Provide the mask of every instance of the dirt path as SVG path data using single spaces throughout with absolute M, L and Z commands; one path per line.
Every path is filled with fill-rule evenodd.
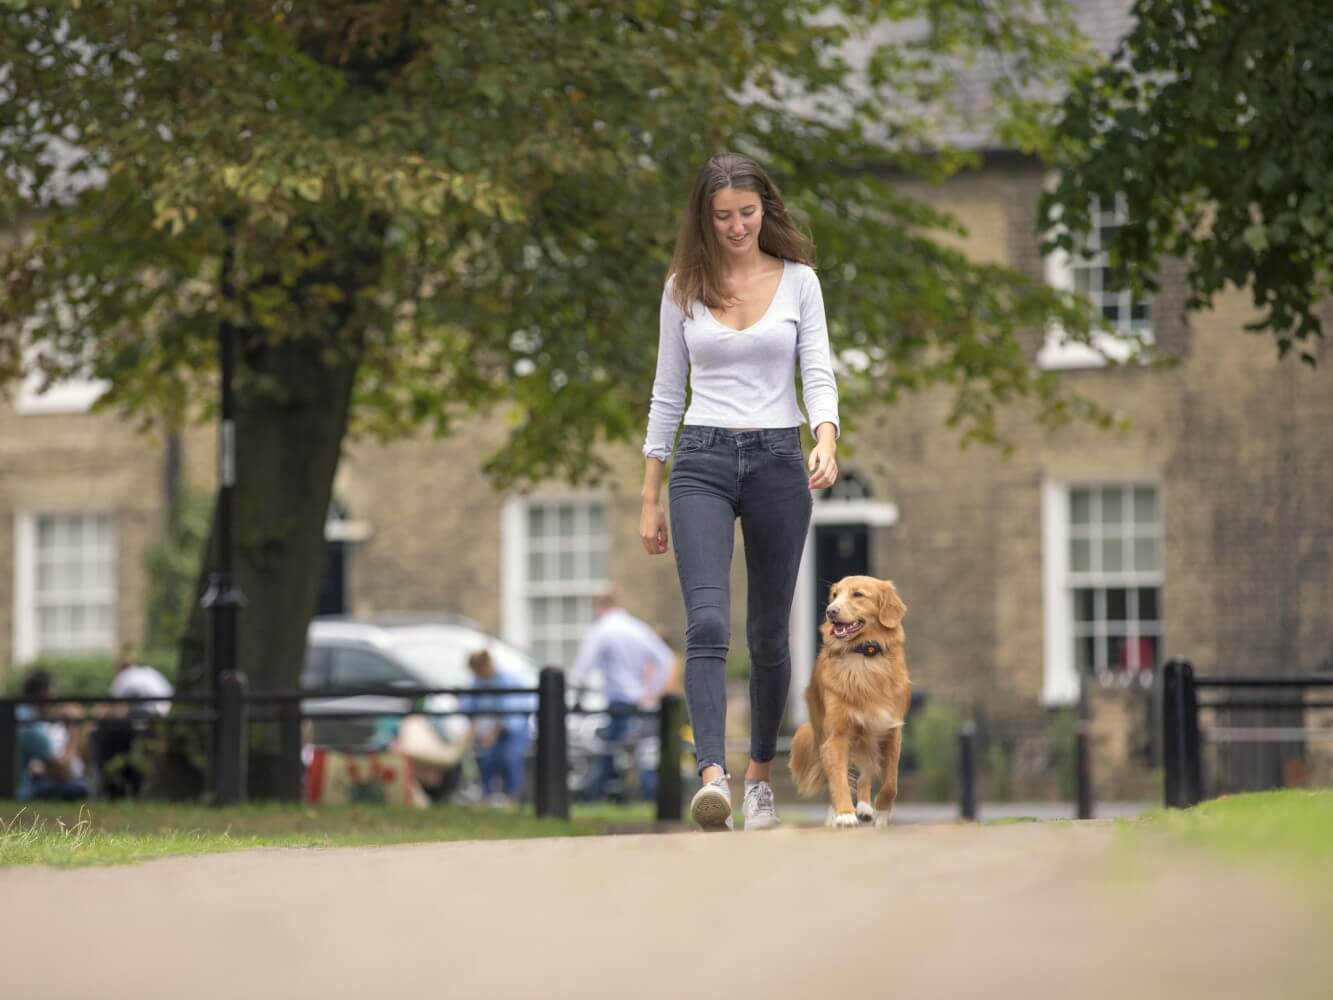
M 24 1000 L 48 998 L 220 998 L 633 997 L 824 998 L 855 993 L 865 997 L 1261 998 L 1317 996 L 1332 981 L 1327 916 L 1312 913 L 1313 900 L 1274 879 L 1194 859 L 1134 855 L 1118 848 L 1110 825 L 1091 823 L 972 827 L 893 828 L 887 831 L 786 830 L 762 835 L 682 835 L 476 843 L 342 850 L 267 850 L 74 871 L 0 869 L 0 996 Z

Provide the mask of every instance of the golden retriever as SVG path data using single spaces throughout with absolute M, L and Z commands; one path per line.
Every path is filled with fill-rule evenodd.
M 823 644 L 805 694 L 810 720 L 799 727 L 791 745 L 790 768 L 800 793 L 811 796 L 827 786 L 832 801 L 832 826 L 853 827 L 873 821 L 876 826 L 886 826 L 896 797 L 901 734 L 910 702 L 910 684 L 905 655 L 905 634 L 901 623 L 907 609 L 892 582 L 865 576 L 847 576 L 832 586 L 822 630 Z M 849 765 L 857 767 L 855 808 L 850 793 Z M 872 781 L 882 780 L 872 808 L 870 801 Z

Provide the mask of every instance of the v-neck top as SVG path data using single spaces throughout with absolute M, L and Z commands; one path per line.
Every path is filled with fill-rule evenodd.
M 829 421 L 838 429 L 838 393 L 832 368 L 821 286 L 814 270 L 803 264 L 786 261 L 771 303 L 759 321 L 739 331 L 723 324 L 698 300 L 685 312 L 674 302 L 670 279 L 662 295 L 658 357 L 643 455 L 666 460 L 683 415 L 686 424 L 738 428 L 778 428 L 799 426 L 806 421 L 796 401 L 795 377 L 798 360 L 805 406 L 812 428 Z M 689 406 L 686 410 L 686 383 L 689 387 Z

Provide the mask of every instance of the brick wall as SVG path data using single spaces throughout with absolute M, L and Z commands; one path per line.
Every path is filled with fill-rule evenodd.
M 1146 476 L 1160 482 L 1163 509 L 1166 653 L 1192 657 L 1202 670 L 1221 665 L 1273 670 L 1311 665 L 1329 654 L 1333 628 L 1333 503 L 1333 442 L 1326 433 L 1333 411 L 1326 371 L 1275 362 L 1271 343 L 1240 332 L 1250 315 L 1241 297 L 1222 299 L 1214 312 L 1184 321 L 1180 265 L 1168 261 L 1154 307 L 1154 337 L 1181 362 L 1166 372 L 1138 367 L 1067 372 L 1067 384 L 1131 420 L 1126 434 L 1077 425 L 1047 434 L 1021 405 L 1003 413 L 1006 429 L 1020 447 L 1011 457 L 977 446 L 964 451 L 944 422 L 948 401 L 943 392 L 927 392 L 860 417 L 841 443 L 840 460 L 871 483 L 875 496 L 898 504 L 901 522 L 891 529 L 876 529 L 872 553 L 876 572 L 895 579 L 907 599 L 910 660 L 918 683 L 941 694 L 999 705 L 1032 706 L 1040 697 L 1043 675 L 1041 480 L 1094 481 Z M 355 448 L 345 468 L 344 494 L 376 534 L 355 556 L 353 590 L 357 607 L 436 606 L 464 611 L 493 629 L 499 625 L 499 504 L 479 473 L 479 453 L 499 440 L 499 424 L 478 423 L 451 441 Z M 1000 165 L 921 192 L 955 210 L 969 232 L 956 242 L 978 259 L 1011 264 L 1038 278 L 1044 272 L 1033 220 L 1042 175 L 1031 167 Z M 610 453 L 616 469 L 610 481 L 611 573 L 632 609 L 682 636 L 683 614 L 671 560 L 644 556 L 636 539 L 642 466 L 635 444 Z M 733 648 L 744 635 L 744 559 L 738 533 L 733 574 Z

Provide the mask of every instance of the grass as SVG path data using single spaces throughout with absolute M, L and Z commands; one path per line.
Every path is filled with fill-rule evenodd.
M 168 856 L 209 853 L 259 847 L 347 847 L 461 840 L 593 835 L 647 829 L 653 822 L 653 806 L 645 803 L 627 806 L 574 804 L 569 821 L 537 819 L 528 811 L 445 805 L 424 809 L 377 805 L 319 806 L 256 804 L 219 810 L 207 806 L 151 803 L 29 804 L 0 803 L 0 867 L 41 864 L 60 867 L 137 862 Z M 1258 861 L 1306 878 L 1333 881 L 1333 790 L 1287 790 L 1219 798 L 1187 810 L 1158 810 L 1141 819 L 1119 824 L 1131 849 L 1150 837 L 1155 844 L 1205 850 L 1232 859 Z M 1026 816 L 987 822 L 987 826 L 1036 821 Z
M 654 821 L 653 807 L 646 803 L 627 806 L 574 804 L 570 820 L 538 819 L 528 811 L 482 807 L 442 806 L 423 809 L 377 805 L 321 806 L 257 804 L 218 810 L 207 806 L 152 803 L 0 803 L 0 867 L 24 865 L 76 866 L 140 862 L 162 857 L 222 852 L 261 847 L 346 847 L 463 840 L 595 835 L 643 829 Z
M 1309 878 L 1333 880 L 1333 790 L 1291 789 L 1223 797 L 1205 802 L 1189 810 L 1157 810 L 1136 821 L 1125 821 L 1120 828 L 1131 835 L 1146 833 L 1173 846 L 1202 849 L 1235 860 L 1255 861 Z

